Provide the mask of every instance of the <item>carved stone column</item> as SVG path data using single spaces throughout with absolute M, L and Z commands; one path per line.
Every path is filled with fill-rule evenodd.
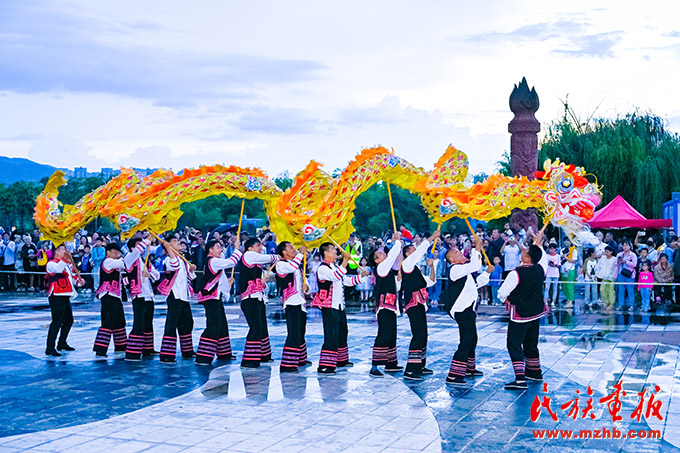
M 535 114 L 539 107 L 539 99 L 534 87 L 530 90 L 524 77 L 519 85 L 515 85 L 509 100 L 510 109 L 515 115 L 508 125 L 508 130 L 511 134 L 511 165 L 513 176 L 526 176 L 530 179 L 534 179 L 534 173 L 538 168 L 538 133 L 540 129 L 540 122 L 535 118 Z M 517 209 L 512 212 L 510 223 L 515 228 L 527 228 L 531 225 L 536 233 L 538 224 L 537 209 L 531 208 L 526 210 Z

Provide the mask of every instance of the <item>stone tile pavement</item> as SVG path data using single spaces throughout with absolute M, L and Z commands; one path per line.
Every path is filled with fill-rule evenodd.
M 676 451 L 680 441 L 680 386 L 677 375 L 680 322 L 671 315 L 596 314 L 576 309 L 556 311 L 541 327 L 541 356 L 548 393 L 537 383 L 524 392 L 505 392 L 501 385 L 513 378 L 505 346 L 506 318 L 500 307 L 480 307 L 478 363 L 485 375 L 464 388 L 450 388 L 443 382 L 459 337 L 454 321 L 440 313 L 429 313 L 428 364 L 436 373 L 418 384 L 405 382 L 397 375 L 374 380 L 367 375 L 371 347 L 377 326 L 371 313 L 350 314 L 350 351 L 356 366 L 332 376 L 318 377 L 313 366 L 293 375 L 278 373 L 278 362 L 253 370 L 241 370 L 237 362 L 200 368 L 189 361 L 179 361 L 176 366 L 161 365 L 156 358 L 136 363 L 122 361 L 121 353 L 97 362 L 90 350 L 98 323 L 98 304 L 86 298 L 74 306 L 76 321 L 69 342 L 78 349 L 55 360 L 42 355 L 49 314 L 45 300 L 23 297 L 0 302 L 0 451 L 306 451 L 481 451 L 504 450 L 537 451 Z M 664 439 L 535 439 L 535 429 L 603 429 L 659 429 Z M 643 417 L 640 422 L 630 419 L 638 400 L 636 393 L 657 384 L 663 421 Z M 597 420 L 573 420 L 560 407 L 591 385 Z M 622 398 L 621 421 L 613 423 L 605 405 L 599 402 L 620 379 L 629 396 Z M 226 305 L 235 351 L 242 351 L 247 327 L 236 305 Z M 269 306 L 273 356 L 279 357 L 285 337 L 285 322 L 279 319 L 277 303 Z M 323 336 L 318 312 L 311 309 L 307 336 L 311 360 L 316 361 Z M 559 421 L 553 421 L 544 409 L 537 422 L 529 420 L 534 397 L 549 396 Z M 399 358 L 404 363 L 409 337 L 408 319 L 399 317 Z M 202 309 L 195 306 L 195 345 L 204 325 Z M 158 303 L 155 323 L 158 344 L 164 316 L 163 304 Z

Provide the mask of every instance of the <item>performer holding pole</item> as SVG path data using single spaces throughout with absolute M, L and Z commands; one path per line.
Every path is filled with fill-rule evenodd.
M 542 296 L 543 286 L 548 265 L 547 254 L 542 250 L 543 233 L 539 232 L 534 239 L 534 244 L 522 251 L 522 265 L 508 275 L 498 291 L 498 298 L 505 303 L 510 313 L 507 337 L 507 346 L 515 374 L 515 380 L 505 385 L 505 390 L 521 390 L 527 388 L 527 379 L 535 381 L 542 381 L 538 346 L 540 318 L 544 316 L 550 311 Z
M 140 247 L 141 252 L 139 257 L 126 269 L 130 292 L 133 297 L 132 303 L 133 309 L 133 326 L 127 341 L 125 360 L 138 362 L 145 351 L 153 350 L 153 319 L 154 305 L 153 290 L 151 286 L 151 278 L 155 281 L 160 280 L 160 274 L 153 266 L 149 267 L 141 257 L 148 249 L 149 242 L 137 236 L 130 239 L 127 244 L 129 250 L 134 250 Z
M 371 266 L 376 269 L 376 283 L 374 291 L 378 302 L 377 314 L 378 326 L 378 332 L 373 346 L 372 365 L 369 374 L 374 377 L 382 377 L 383 373 L 377 368 L 384 364 L 386 372 L 397 372 L 403 370 L 403 367 L 398 366 L 396 344 L 397 336 L 397 316 L 400 310 L 397 295 L 399 287 L 397 280 L 398 271 L 392 268 L 402 252 L 402 245 L 399 232 L 394 232 L 393 237 L 393 245 L 387 254 L 379 248 L 370 253 L 368 260 Z
M 239 283 L 241 298 L 241 307 L 249 327 L 241 367 L 250 368 L 257 368 L 261 363 L 271 362 L 271 349 L 267 326 L 266 309 L 264 298 L 265 285 L 262 273 L 262 266 L 275 263 L 279 260 L 277 255 L 262 254 L 262 244 L 258 238 L 249 238 L 244 245 L 245 251 L 239 263 Z
M 286 316 L 287 336 L 283 351 L 280 368 L 280 372 L 293 372 L 298 371 L 298 367 L 307 365 L 306 346 L 304 337 L 306 326 L 306 312 L 304 295 L 309 289 L 304 280 L 300 267 L 307 252 L 306 246 L 302 246 L 297 252 L 290 242 L 284 241 L 278 245 L 277 249 L 280 259 L 276 264 L 276 276 L 278 285 L 282 290 L 282 297 Z
M 101 324 L 96 337 L 93 349 L 97 356 L 106 357 L 112 335 L 116 351 L 126 351 L 127 339 L 125 326 L 126 322 L 122 302 L 122 293 L 124 289 L 122 283 L 122 272 L 131 267 L 140 257 L 145 248 L 150 244 L 146 239 L 133 249 L 125 258 L 121 258 L 122 253 L 118 244 L 113 242 L 106 245 L 106 257 L 102 263 L 100 271 L 100 286 L 96 294 L 101 301 Z
M 477 343 L 476 314 L 475 310 L 478 297 L 478 289 L 488 284 L 491 273 L 495 267 L 491 266 L 478 276 L 476 283 L 472 274 L 479 271 L 482 265 L 481 254 L 483 244 L 480 238 L 475 237 L 475 248 L 471 252 L 469 264 L 461 251 L 456 248 L 450 249 L 446 255 L 447 261 L 452 265 L 449 275 L 451 283 L 441 298 L 449 315 L 456 320 L 459 327 L 459 345 L 453 357 L 446 383 L 456 385 L 466 385 L 465 376 L 472 377 L 483 376 L 482 372 L 476 369 L 475 350 Z
M 218 360 L 230 360 L 235 357 L 232 353 L 227 321 L 222 300 L 222 294 L 229 298 L 230 288 L 233 283 L 233 277 L 227 277 L 225 270 L 229 268 L 233 269 L 238 263 L 242 255 L 239 249 L 240 242 L 237 236 L 234 246 L 236 251 L 228 258 L 222 258 L 223 247 L 218 240 L 210 240 L 206 245 L 208 256 L 204 269 L 203 284 L 198 296 L 199 303 L 204 305 L 206 316 L 206 327 L 200 338 L 196 358 L 196 364 L 203 365 L 210 365 L 216 354 Z
M 356 286 L 368 273 L 363 269 L 361 275 L 347 276 L 346 266 L 351 258 L 350 253 L 343 252 L 343 261 L 339 267 L 336 263 L 338 250 L 333 243 L 327 242 L 320 246 L 320 251 L 323 261 L 317 272 L 319 291 L 313 301 L 312 306 L 321 309 L 324 332 L 324 342 L 321 349 L 321 353 L 317 372 L 321 374 L 335 374 L 337 367 L 350 365 L 348 352 L 347 337 L 347 326 L 345 309 L 345 303 L 343 295 L 343 286 Z
M 409 318 L 412 333 L 412 337 L 409 347 L 409 357 L 404 375 L 405 379 L 422 381 L 422 375 L 429 375 L 433 373 L 430 369 L 426 368 L 427 324 L 426 314 L 428 298 L 427 288 L 436 284 L 435 272 L 432 258 L 426 261 L 430 269 L 429 278 L 425 279 L 417 265 L 420 260 L 427 252 L 432 241 L 436 240 L 440 235 L 440 231 L 436 230 L 430 238 L 421 242 L 419 246 L 408 245 L 403 248 L 403 255 L 404 259 L 401 265 L 402 275 L 402 286 L 406 303 L 405 310 Z
M 182 358 L 193 358 L 195 354 L 192 339 L 192 330 L 194 324 L 189 301 L 193 293 L 190 282 L 196 278 L 196 265 L 180 261 L 179 242 L 176 235 L 169 235 L 162 243 L 168 255 L 165 264 L 165 279 L 158 285 L 158 291 L 167 297 L 166 301 L 168 307 L 160 357 L 161 363 L 176 363 L 176 355 L 177 335 L 179 335 Z
M 67 344 L 67 338 L 73 323 L 73 317 L 70 298 L 77 297 L 75 273 L 75 266 L 71 254 L 62 243 L 54 251 L 53 259 L 46 264 L 47 279 L 47 292 L 52 319 L 48 332 L 45 355 L 58 357 L 62 355 L 58 351 L 71 351 L 76 350 Z M 77 278 L 78 283 L 84 284 L 83 278 Z M 59 333 L 59 340 L 55 350 L 55 343 Z

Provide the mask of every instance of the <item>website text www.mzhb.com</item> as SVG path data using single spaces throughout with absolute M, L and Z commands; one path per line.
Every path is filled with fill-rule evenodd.
M 586 438 L 591 439 L 624 439 L 628 438 L 637 439 L 661 439 L 661 430 L 621 430 L 614 427 L 610 429 L 606 428 L 590 430 L 533 430 L 534 439 L 582 439 Z

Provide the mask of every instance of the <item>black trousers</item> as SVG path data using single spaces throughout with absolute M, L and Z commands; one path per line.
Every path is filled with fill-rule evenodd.
M 266 319 L 266 308 L 263 301 L 256 298 L 246 298 L 241 301 L 241 307 L 247 322 L 249 329 L 246 339 L 246 343 L 241 365 L 247 367 L 258 367 L 261 361 L 268 361 L 271 357 L 271 349 L 269 345 L 267 324 Z
M 203 305 L 205 310 L 206 322 L 206 327 L 201 336 L 199 343 L 196 360 L 199 363 L 211 363 L 215 355 L 221 355 L 220 341 L 224 342 L 228 340 L 229 335 L 228 330 L 228 326 L 223 304 L 221 300 L 204 300 Z M 229 355 L 231 355 L 231 349 L 229 343 Z
M 476 368 L 475 363 L 475 350 L 478 340 L 478 336 L 476 326 L 476 315 L 472 305 L 463 311 L 454 313 L 454 317 L 459 327 L 459 333 L 460 341 L 457 349 L 453 356 L 449 374 L 450 377 L 456 376 L 465 376 L 466 370 L 473 370 Z
M 344 309 L 339 311 L 338 318 L 338 347 L 337 366 L 342 367 L 346 365 L 349 361 L 348 342 L 348 330 L 347 317 Z
M 296 371 L 299 365 L 307 359 L 302 360 L 302 347 L 305 342 L 304 338 L 306 319 L 306 313 L 302 310 L 302 306 L 298 305 L 289 305 L 285 307 L 287 331 L 287 336 L 283 351 L 281 363 L 280 367 L 282 371 Z
M 419 304 L 416 306 L 412 307 L 406 312 L 409 319 L 412 335 L 409 347 L 409 357 L 405 372 L 421 373 L 426 363 L 426 358 L 427 336 L 428 336 L 427 327 L 426 309 L 424 304 Z
M 394 311 L 387 309 L 382 309 L 377 312 L 378 328 L 378 332 L 374 344 L 373 349 L 372 366 L 385 365 L 397 365 L 396 356 L 397 324 L 397 315 Z
M 508 325 L 507 346 L 517 380 L 523 380 L 525 373 L 525 360 L 527 365 L 526 369 L 535 369 L 537 364 L 539 373 L 540 371 L 538 343 L 539 337 L 539 319 L 525 323 L 518 323 L 510 321 Z
M 322 318 L 324 334 L 324 341 L 322 345 L 319 363 L 319 368 L 327 368 L 336 369 L 338 362 L 338 350 L 340 330 L 340 315 L 341 311 L 333 308 L 321 308 L 322 312 Z
M 55 349 L 55 343 L 59 333 L 59 345 L 66 345 L 68 335 L 73 323 L 73 318 L 72 309 L 69 296 L 52 295 L 48 297 L 52 320 L 49 326 L 47 341 L 47 350 L 51 351 Z
M 660 298 L 661 303 L 668 302 L 673 302 L 673 287 L 664 285 L 654 286 L 654 291 L 655 297 Z
M 113 338 L 116 351 L 126 351 L 127 337 L 125 330 L 125 326 L 126 322 L 121 299 L 111 295 L 107 294 L 101 298 L 101 327 L 99 328 L 93 349 L 95 352 L 106 353 L 112 336 Z
M 133 312 L 133 327 L 128 337 L 126 351 L 126 358 L 131 359 L 135 359 L 140 358 L 145 348 L 146 334 L 150 324 L 152 332 L 153 314 L 153 301 L 147 301 L 141 297 L 135 297 L 132 302 Z
M 676 305 L 680 305 L 680 285 L 674 287 L 675 289 L 675 303 Z M 675 276 L 674 279 L 674 283 L 680 283 L 680 276 Z
M 193 357 L 192 332 L 194 324 L 190 303 L 176 298 L 172 292 L 167 296 L 167 312 L 160 357 L 163 359 L 174 359 L 176 352 L 176 344 L 178 334 L 180 339 L 180 348 L 184 357 Z

